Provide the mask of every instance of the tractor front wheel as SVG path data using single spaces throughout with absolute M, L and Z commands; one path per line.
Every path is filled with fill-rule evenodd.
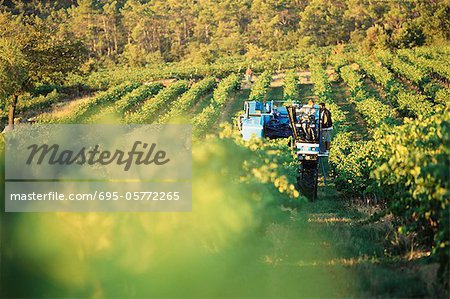
M 297 180 L 298 188 L 306 197 L 312 201 L 315 201 L 317 197 L 318 177 L 318 165 L 317 161 L 299 161 L 298 175 Z

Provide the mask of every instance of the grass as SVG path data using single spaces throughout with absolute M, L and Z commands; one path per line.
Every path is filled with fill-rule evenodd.
M 444 290 L 438 288 L 435 284 L 435 277 L 438 265 L 434 263 L 429 263 L 426 257 L 410 259 L 408 243 L 396 245 L 395 241 L 397 237 L 393 228 L 392 219 L 387 218 L 377 223 L 361 224 L 360 220 L 367 218 L 376 207 L 370 207 L 356 204 L 340 196 L 335 190 L 333 184 L 326 186 L 322 185 L 319 190 L 319 200 L 312 203 L 305 203 L 300 206 L 294 219 L 299 227 L 308 227 L 322 238 L 318 251 L 332 251 L 327 259 L 322 258 L 308 261 L 320 265 L 339 265 L 353 275 L 351 280 L 345 282 L 357 297 L 406 298 L 421 297 L 440 297 L 445 295 Z
M 244 106 L 243 104 L 246 99 L 247 101 L 250 91 L 249 89 L 244 89 L 235 93 L 225 107 L 221 113 L 220 122 L 229 122 L 233 123 L 232 120 L 238 112 L 242 111 Z
M 356 108 L 354 104 L 350 103 L 347 99 L 349 96 L 348 90 L 346 90 L 343 83 L 336 83 L 332 85 L 332 90 L 336 100 L 336 104 L 345 112 L 347 112 L 347 116 L 346 123 L 349 127 L 350 131 L 354 132 L 354 138 L 358 140 L 364 139 L 368 139 L 368 133 L 367 126 L 362 116 L 357 112 L 356 113 Z
M 188 114 L 191 115 L 196 115 L 198 114 L 211 103 L 211 100 L 213 96 L 213 94 L 212 92 L 202 97 L 190 110 Z

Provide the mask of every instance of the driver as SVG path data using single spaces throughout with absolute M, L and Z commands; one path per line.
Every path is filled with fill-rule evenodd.
M 314 99 L 309 99 L 308 104 L 302 106 L 297 112 L 300 117 L 301 126 L 306 136 L 306 139 L 310 141 L 314 141 L 316 134 L 316 122 L 319 118 L 319 106 L 315 104 Z

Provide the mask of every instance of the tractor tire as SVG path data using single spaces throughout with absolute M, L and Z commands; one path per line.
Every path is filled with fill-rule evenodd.
M 318 177 L 318 165 L 317 161 L 303 161 L 299 163 L 297 182 L 298 188 L 310 201 L 315 201 L 317 197 Z

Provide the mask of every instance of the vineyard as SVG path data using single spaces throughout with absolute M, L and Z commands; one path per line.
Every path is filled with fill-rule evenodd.
M 154 289 L 154 296 L 177 296 L 186 294 L 193 297 L 238 296 L 297 296 L 297 283 L 305 297 L 442 297 L 448 285 L 450 240 L 450 64 L 449 47 L 425 47 L 395 51 L 376 51 L 372 56 L 349 49 L 335 50 L 328 48 L 307 52 L 279 51 L 254 64 L 254 82 L 244 79 L 245 61 L 239 59 L 219 61 L 212 65 L 186 65 L 168 64 L 161 68 L 99 71 L 76 83 L 93 92 L 73 102 L 61 103 L 65 91 L 55 91 L 19 98 L 17 112 L 23 121 L 31 117 L 37 123 L 191 124 L 193 129 L 194 157 L 193 210 L 192 214 L 118 215 L 59 213 L 48 217 L 34 216 L 17 223 L 17 232 L 23 233 L 37 252 L 35 257 L 30 251 L 21 252 L 28 261 L 37 261 L 39 256 L 56 266 L 44 273 L 41 283 L 70 289 L 73 297 L 105 292 L 107 296 L 143 296 L 147 279 L 160 283 Z M 330 154 L 326 161 L 326 179 L 321 173 L 318 200 L 310 203 L 297 187 L 295 158 L 286 140 L 253 139 L 243 142 L 236 121 L 245 100 L 303 102 L 310 97 L 325 103 L 333 117 L 333 135 Z M 121 281 L 115 274 L 101 272 L 108 265 L 118 273 L 123 271 L 136 281 L 98 291 L 103 281 L 91 282 L 90 278 L 100 275 L 104 280 Z M 80 257 L 81 269 L 72 260 L 64 265 L 74 281 L 62 276 L 57 264 L 70 259 L 71 254 Z M 170 284 L 176 275 L 185 276 L 180 293 L 170 292 Z M 74 247 L 56 258 L 47 253 L 60 251 L 59 238 Z M 229 275 L 224 262 L 241 268 L 232 280 Z M 8 247 L 19 246 L 24 240 L 10 236 Z M 3 267 L 13 268 L 18 258 L 11 255 Z M 44 242 L 38 238 L 48 229 L 55 234 Z M 118 254 L 117 247 L 135 252 L 141 256 Z M 185 271 L 199 267 L 198 273 L 188 277 Z M 255 273 L 266 279 L 274 277 L 270 283 L 258 280 Z M 120 223 L 139 228 L 134 231 L 121 227 Z M 159 255 L 166 256 L 158 263 L 154 263 L 153 258 Z M 3 124 L 8 118 L 3 109 L 0 114 Z M 208 279 L 208 286 L 197 287 L 204 279 Z M 39 295 L 54 296 L 55 291 Z M 182 252 L 169 246 L 175 243 Z M 157 272 L 168 279 L 157 278 Z

